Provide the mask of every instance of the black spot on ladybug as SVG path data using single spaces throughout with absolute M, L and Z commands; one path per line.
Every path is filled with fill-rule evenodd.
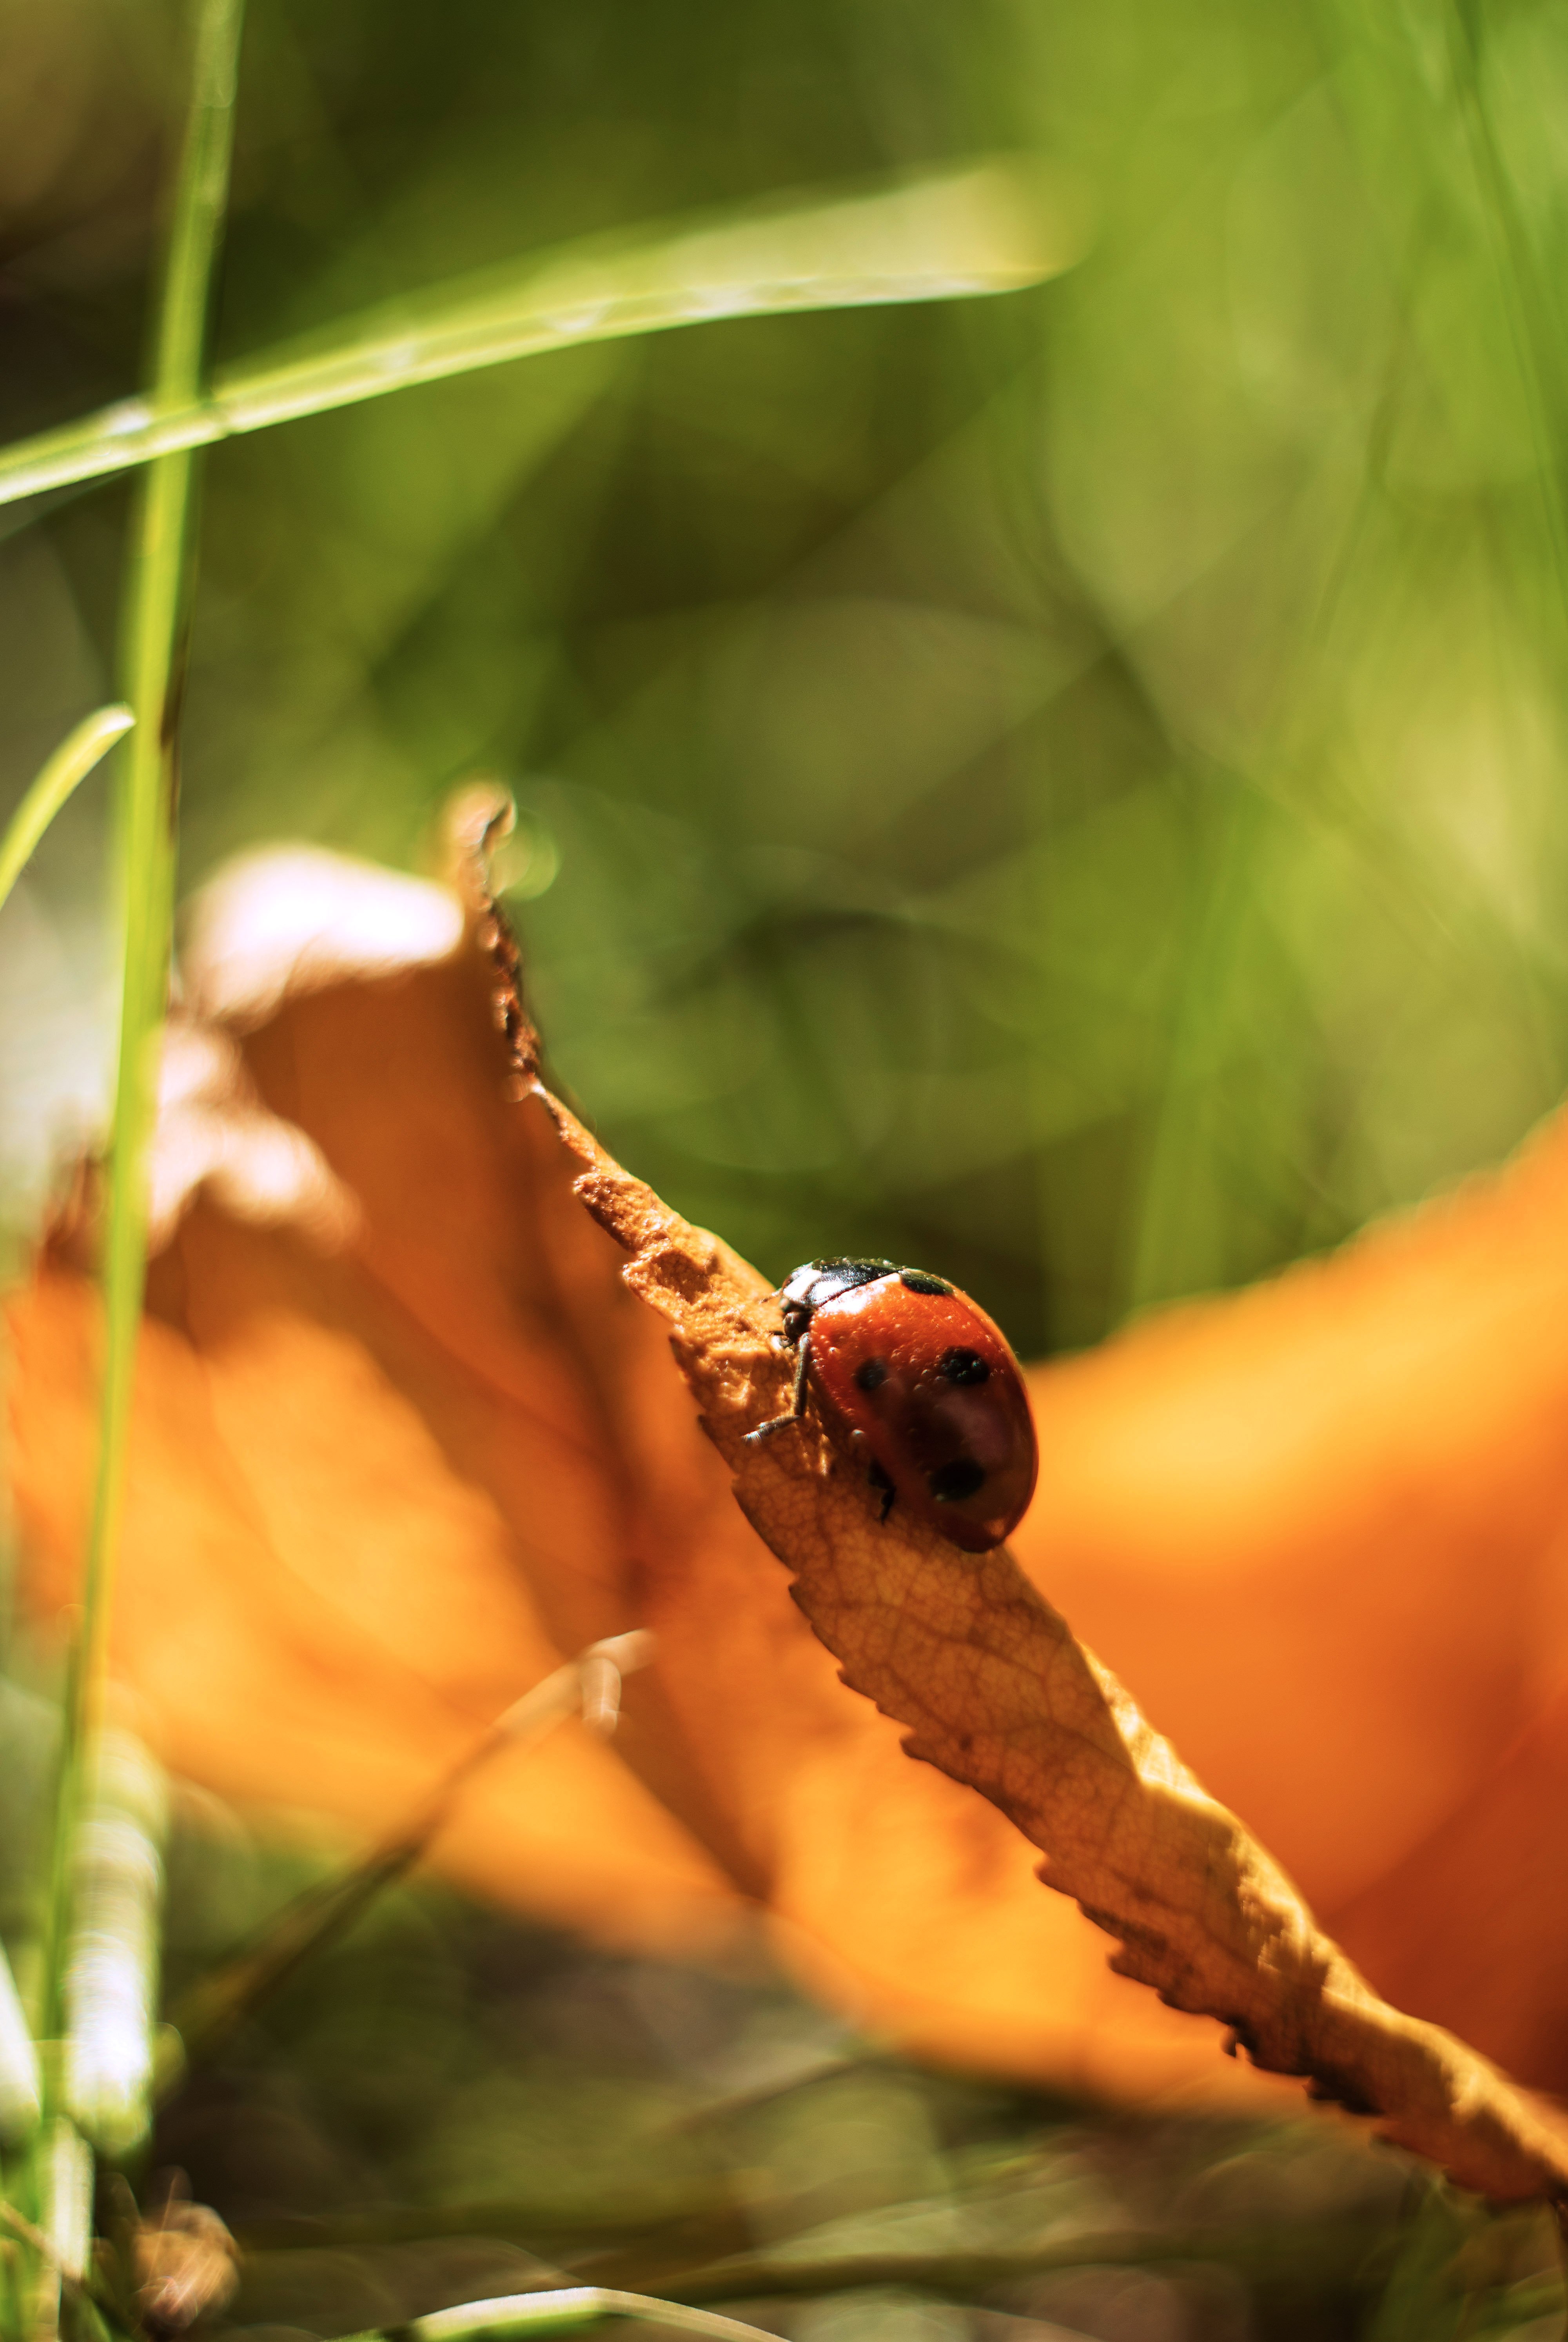
M 944 1379 L 955 1385 L 974 1386 L 984 1383 L 989 1377 L 991 1370 L 988 1362 L 974 1350 L 955 1346 L 944 1351 L 938 1362 L 938 1371 Z
M 905 1268 L 900 1272 L 900 1281 L 907 1290 L 921 1295 L 941 1296 L 951 1296 L 956 1290 L 952 1285 L 926 1272 Z
M 854 1380 L 857 1387 L 864 1392 L 870 1393 L 879 1389 L 886 1381 L 889 1371 L 887 1362 L 878 1356 L 864 1360 L 854 1371 Z
M 962 1502 L 976 1495 L 984 1484 L 986 1476 L 984 1467 L 972 1458 L 958 1458 L 931 1471 L 927 1476 L 928 1490 L 933 1498 L 939 1503 Z

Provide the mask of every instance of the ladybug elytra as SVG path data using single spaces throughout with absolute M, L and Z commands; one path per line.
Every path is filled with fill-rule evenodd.
M 826 1259 L 804 1264 L 780 1286 L 784 1339 L 797 1354 L 792 1409 L 747 1436 L 757 1442 L 803 1419 L 809 1393 L 829 1439 L 846 1456 L 864 1462 L 884 1520 L 896 1501 L 964 1551 L 980 1553 L 1002 1544 L 1028 1506 L 1038 1470 L 1033 1417 L 1019 1367 L 1001 1330 L 975 1304 L 942 1278 L 884 1260 Z

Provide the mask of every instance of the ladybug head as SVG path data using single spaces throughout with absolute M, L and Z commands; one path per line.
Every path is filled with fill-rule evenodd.
M 797 1268 L 778 1290 L 784 1309 L 785 1338 L 793 1344 L 798 1342 L 814 1311 L 848 1291 L 895 1276 L 912 1293 L 932 1296 L 950 1296 L 956 1288 L 927 1272 L 904 1267 L 887 1259 L 836 1257 L 814 1260 Z

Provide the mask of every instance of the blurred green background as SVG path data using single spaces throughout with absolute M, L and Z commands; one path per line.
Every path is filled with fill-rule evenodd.
M 233 443 L 208 458 L 184 767 L 183 876 L 282 836 L 420 867 L 447 790 L 480 772 L 504 776 L 523 812 L 515 905 L 539 1012 L 561 1076 L 628 1164 L 775 1275 L 818 1252 L 887 1253 L 957 1276 L 1032 1355 L 1094 1341 L 1138 1305 L 1249 1278 L 1507 1150 L 1559 1095 L 1568 1058 L 1567 531 L 1563 510 L 1568 13 L 1536 0 L 979 0 L 517 8 L 491 0 L 252 0 L 216 352 L 224 359 L 556 239 L 996 154 L 1039 154 L 1079 175 L 1098 222 L 1088 256 L 1054 284 L 995 300 L 724 324 L 556 355 Z M 768 2314 L 799 2342 L 1047 2342 L 1065 2328 L 1121 2342 L 1449 2334 L 1446 2212 L 1426 2214 L 1384 2307 L 1406 2179 L 1337 2146 L 1303 2179 L 1302 2137 L 1138 2129 L 873 2065 L 767 1980 L 697 1987 L 412 1894 L 297 1988 L 180 2109 L 161 2147 L 241 2222 L 502 2195 L 528 2199 L 486 2267 L 355 2261 L 340 2227 L 306 2260 L 262 2262 L 241 2315 L 257 2332 L 325 2331 L 516 2278 L 520 2244 L 684 2217 L 738 2170 L 780 2235 L 813 2227 L 812 2168 L 919 2237 L 1009 2240 L 1011 2188 L 1066 2237 L 1122 2238 L 1093 2282 L 965 2307 L 884 2289 Z M 178 12 L 145 0 L 7 0 L 0 9 L 0 437 L 58 423 L 137 387 L 153 231 L 180 91 Z M 0 1212 L 15 1235 L 35 1217 L 53 1161 L 100 1112 L 108 1029 L 103 777 L 73 803 L 0 922 Z M 0 791 L 7 806 L 75 718 L 110 694 L 126 488 L 110 484 L 0 513 Z M 211 1813 L 176 1851 L 171 1967 L 177 1981 L 275 1901 L 290 1879 Z M 858 2098 L 802 2114 L 814 2060 L 847 2058 Z M 1229 2237 L 1184 2275 L 1158 2257 L 1181 2218 Z
M 733 323 L 564 353 L 230 444 L 209 458 L 185 771 L 186 882 L 240 846 L 287 835 L 415 864 L 446 789 L 482 770 L 514 786 L 534 852 L 519 907 L 539 1010 L 562 1076 L 628 1161 L 774 1273 L 824 1250 L 887 1252 L 953 1273 L 997 1312 L 1025 1353 L 1086 1343 L 1143 1301 L 1246 1278 L 1506 1149 L 1559 1093 L 1568 1032 L 1561 916 L 1568 831 L 1557 773 L 1568 663 L 1559 280 L 1568 163 L 1568 19 L 1549 5 L 1067 5 L 995 0 L 953 12 L 869 0 L 729 12 L 582 0 L 569 11 L 256 0 L 248 26 L 219 357 L 562 236 L 993 153 L 1040 152 L 1082 174 L 1099 226 L 1077 270 L 1036 291 L 985 301 Z M 0 113 L 0 426 L 15 435 L 135 389 L 174 18 L 105 0 L 10 0 Z M 4 786 L 14 796 L 73 718 L 108 690 L 125 487 L 111 484 L 7 513 L 0 558 Z M 0 958 L 38 1008 L 0 1054 L 11 1217 L 33 1208 L 48 1127 L 88 1113 L 96 1083 L 99 781 L 48 843 Z

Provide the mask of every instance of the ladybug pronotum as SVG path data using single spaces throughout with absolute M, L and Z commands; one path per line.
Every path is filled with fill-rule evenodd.
M 806 1263 L 780 1286 L 784 1340 L 797 1354 L 792 1409 L 747 1436 L 758 1442 L 803 1420 L 810 1395 L 826 1436 L 850 1459 L 864 1462 L 884 1521 L 896 1502 L 964 1551 L 980 1553 L 1000 1545 L 1023 1516 L 1034 1492 L 1038 1466 L 1034 1427 L 1020 1370 L 1002 1331 L 975 1304 L 942 1278 L 884 1260 L 829 1259 Z

